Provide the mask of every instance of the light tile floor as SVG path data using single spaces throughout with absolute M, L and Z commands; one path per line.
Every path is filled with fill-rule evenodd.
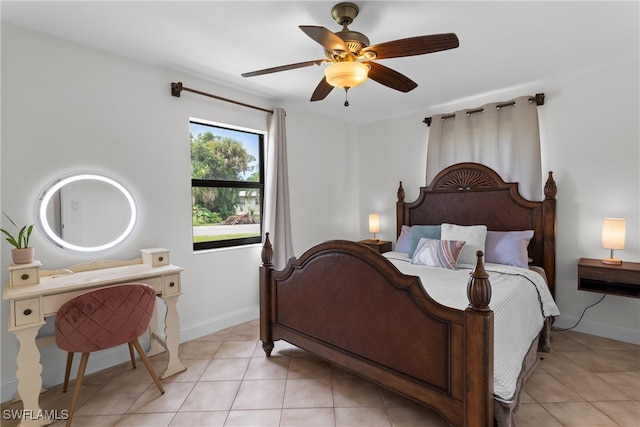
M 265 357 L 258 339 L 258 321 L 251 321 L 180 345 L 180 357 L 189 370 L 162 381 L 166 393 L 161 396 L 141 363 L 134 372 L 127 363 L 87 376 L 72 425 L 80 427 L 118 426 L 153 427 L 176 426 L 200 427 L 213 426 L 394 426 L 447 426 L 446 422 L 433 411 L 346 372 L 286 343 L 277 342 L 271 359 Z M 569 331 L 554 332 L 552 353 L 540 353 L 542 361 L 526 385 L 526 395 L 517 417 L 518 427 L 543 427 L 566 426 L 586 427 L 607 426 L 640 427 L 640 346 Z M 68 408 L 73 386 L 64 395 L 58 385 L 41 395 L 41 407 L 48 410 Z M 160 355 L 152 358 L 153 367 L 160 373 L 167 359 Z M 20 404 L 4 403 L 1 410 L 20 409 Z M 2 418 L 2 427 L 16 426 L 17 421 Z

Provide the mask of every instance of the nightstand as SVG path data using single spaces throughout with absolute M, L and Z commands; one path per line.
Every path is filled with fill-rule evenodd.
M 578 289 L 586 291 L 605 293 L 615 295 L 640 298 L 640 263 L 628 262 L 623 262 L 619 265 L 611 265 L 602 263 L 600 259 L 594 259 L 580 258 L 578 265 Z
M 366 239 L 368 240 L 364 240 L 357 242 L 363 244 L 380 253 L 388 252 L 392 250 L 392 242 L 390 241 L 379 240 L 373 241 L 375 240 Z

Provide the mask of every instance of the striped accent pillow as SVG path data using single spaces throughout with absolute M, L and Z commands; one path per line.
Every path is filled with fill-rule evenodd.
M 432 266 L 437 267 L 455 270 L 457 267 L 457 261 L 462 249 L 466 242 L 462 241 L 448 240 L 441 240 L 425 238 L 421 238 L 411 260 L 411 264 Z

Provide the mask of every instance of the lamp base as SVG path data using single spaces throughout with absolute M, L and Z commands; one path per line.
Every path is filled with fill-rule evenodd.
M 616 265 L 620 265 L 622 264 L 622 260 L 621 259 L 613 258 L 604 258 L 601 260 L 603 264 Z
M 370 238 L 369 241 L 372 242 L 379 242 L 379 239 L 377 238 Z

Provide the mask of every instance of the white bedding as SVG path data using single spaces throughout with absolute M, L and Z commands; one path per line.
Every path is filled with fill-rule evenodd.
M 533 342 L 540 332 L 546 317 L 556 316 L 560 314 L 543 277 L 536 272 L 526 269 L 498 264 L 486 263 L 485 266 L 492 288 L 490 307 L 494 314 L 494 398 L 510 404 L 515 398 L 516 386 L 522 367 L 522 363 Z M 459 264 L 457 270 L 450 270 L 442 268 L 410 264 L 411 260 L 405 252 L 388 252 L 384 254 L 403 274 L 418 276 L 429 295 L 442 305 L 462 310 L 468 306 L 466 288 L 473 266 L 469 265 Z

